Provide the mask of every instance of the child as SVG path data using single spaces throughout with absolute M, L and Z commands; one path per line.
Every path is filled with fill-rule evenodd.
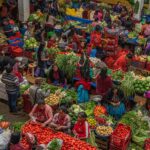
M 21 144 L 20 145 L 20 140 L 21 136 L 20 133 L 16 132 L 18 133 L 12 133 L 10 143 L 10 150 L 25 150 Z
M 90 134 L 90 130 L 88 122 L 86 120 L 87 116 L 85 112 L 80 112 L 78 116 L 78 119 L 75 125 L 74 124 L 73 132 L 76 138 L 82 139 L 83 140 L 87 140 L 89 138 Z

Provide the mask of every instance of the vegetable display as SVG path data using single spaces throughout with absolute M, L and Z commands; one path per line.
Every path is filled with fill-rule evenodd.
M 50 96 L 45 99 L 45 103 L 52 106 L 59 104 L 60 100 L 59 96 L 58 96 L 55 94 L 50 94 Z
M 94 118 L 90 117 L 87 119 L 87 120 L 91 128 L 95 128 L 97 124 L 97 122 Z
M 69 116 L 70 116 L 72 120 L 71 120 L 73 125 L 74 123 L 75 125 L 76 120 L 77 122 L 78 114 L 79 112 L 83 112 L 84 111 L 79 105 L 73 104 L 69 109 Z
M 96 129 L 96 133 L 99 135 L 104 136 L 108 136 L 113 132 L 113 128 L 110 126 L 98 126 Z
M 143 95 L 146 91 L 150 90 L 150 80 L 145 78 L 142 80 L 139 79 L 135 80 L 134 84 L 135 92 L 138 94 L 142 94 Z
M 58 139 L 54 139 L 48 144 L 47 149 L 50 150 L 61 150 L 62 144 L 62 140 Z
M 83 141 L 81 141 L 66 134 L 61 132 L 54 132 L 49 128 L 43 128 L 41 125 L 37 124 L 28 123 L 26 124 L 22 127 L 22 134 L 25 135 L 26 133 L 30 133 L 36 136 L 38 144 L 46 144 L 46 145 L 51 141 L 55 139 L 60 139 L 62 140 L 64 144 L 62 146 L 61 150 L 66 150 L 72 148 L 74 150 L 80 150 L 78 149 L 87 150 L 95 150 L 97 149 L 91 146 L 87 143 Z M 28 144 L 26 139 L 23 135 L 23 139 L 22 137 L 21 143 L 25 149 L 27 149 L 29 148 L 29 144 Z
M 50 48 L 46 48 L 47 51 L 49 55 L 53 56 L 54 59 L 59 51 L 60 53 L 60 49 L 56 47 L 52 47 Z
M 32 37 L 26 40 L 25 41 L 25 48 L 27 49 L 31 49 L 38 48 L 38 43 L 34 37 Z
M 124 76 L 122 71 L 120 70 L 116 71 L 112 73 L 112 78 L 115 80 L 122 80 L 122 79 Z
M 122 81 L 121 85 L 121 89 L 124 93 L 126 97 L 132 96 L 135 92 L 134 85 L 134 80 L 135 80 L 134 76 L 132 72 L 127 72 L 129 73 L 126 73 L 123 80 Z
M 64 72 L 68 77 L 69 78 L 71 79 L 74 75 L 75 74 L 77 62 L 79 61 L 79 57 L 74 53 L 73 52 L 65 55 L 63 54 L 58 54 L 56 57 L 55 62 L 61 70 L 65 71 Z
M 100 117 L 100 115 L 105 114 L 106 114 L 107 111 L 105 107 L 103 106 L 96 106 L 94 109 L 94 116 L 96 117 Z
M 150 129 L 150 128 L 148 124 L 148 120 L 143 118 L 143 114 L 139 111 L 137 112 L 133 110 L 133 111 L 128 112 L 124 115 L 120 121 L 122 123 L 127 125 L 131 127 L 132 131 L 132 141 L 133 141 L 139 145 L 142 146 L 144 145 L 145 138 L 146 140 L 149 136 L 148 132 Z
M 91 102 L 84 103 L 83 105 L 81 104 L 79 104 L 83 106 L 81 107 L 85 108 L 85 112 L 87 115 L 88 116 L 93 116 L 94 111 L 93 113 L 94 108 L 96 105 L 94 101 L 89 101 Z
M 23 126 L 25 122 L 16 122 L 14 123 L 13 123 L 12 127 L 15 132 L 20 132 L 21 130 L 22 125 Z
M 6 129 L 10 126 L 10 122 L 6 121 L 1 121 L 0 123 L 0 127 L 4 129 Z

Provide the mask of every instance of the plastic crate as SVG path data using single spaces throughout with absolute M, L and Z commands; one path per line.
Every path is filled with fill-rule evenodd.
M 127 147 L 129 142 L 131 138 L 131 128 L 130 127 L 123 124 L 118 124 L 116 128 L 112 134 L 110 140 L 110 148 L 113 147 L 121 147 L 119 148 Z M 117 135 L 118 131 L 121 132 L 121 129 L 124 130 L 126 129 L 126 135 L 123 136 L 125 137 L 120 137 L 120 135 Z

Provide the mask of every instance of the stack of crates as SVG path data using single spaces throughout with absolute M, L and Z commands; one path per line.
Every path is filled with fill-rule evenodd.
M 109 150 L 127 150 L 129 143 L 131 139 L 131 129 L 130 127 L 120 123 L 121 124 L 118 124 L 116 128 L 112 134 L 110 138 L 110 143 Z

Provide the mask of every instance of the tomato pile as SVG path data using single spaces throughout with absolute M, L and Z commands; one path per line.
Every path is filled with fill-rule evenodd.
M 52 139 L 57 138 L 62 139 L 63 141 L 63 145 L 62 150 L 69 150 L 67 149 L 72 150 L 95 150 L 97 149 L 91 146 L 85 142 L 79 140 L 68 135 L 61 132 L 54 133 L 50 128 L 45 128 L 41 127 L 41 125 L 29 123 L 28 123 L 24 125 L 22 129 L 22 135 L 24 135 L 24 134 L 30 132 L 28 133 L 34 134 L 37 138 L 38 144 L 48 144 Z M 21 142 L 23 146 L 27 149 L 29 148 L 29 146 L 27 142 L 25 137 L 23 136 L 23 137 Z

